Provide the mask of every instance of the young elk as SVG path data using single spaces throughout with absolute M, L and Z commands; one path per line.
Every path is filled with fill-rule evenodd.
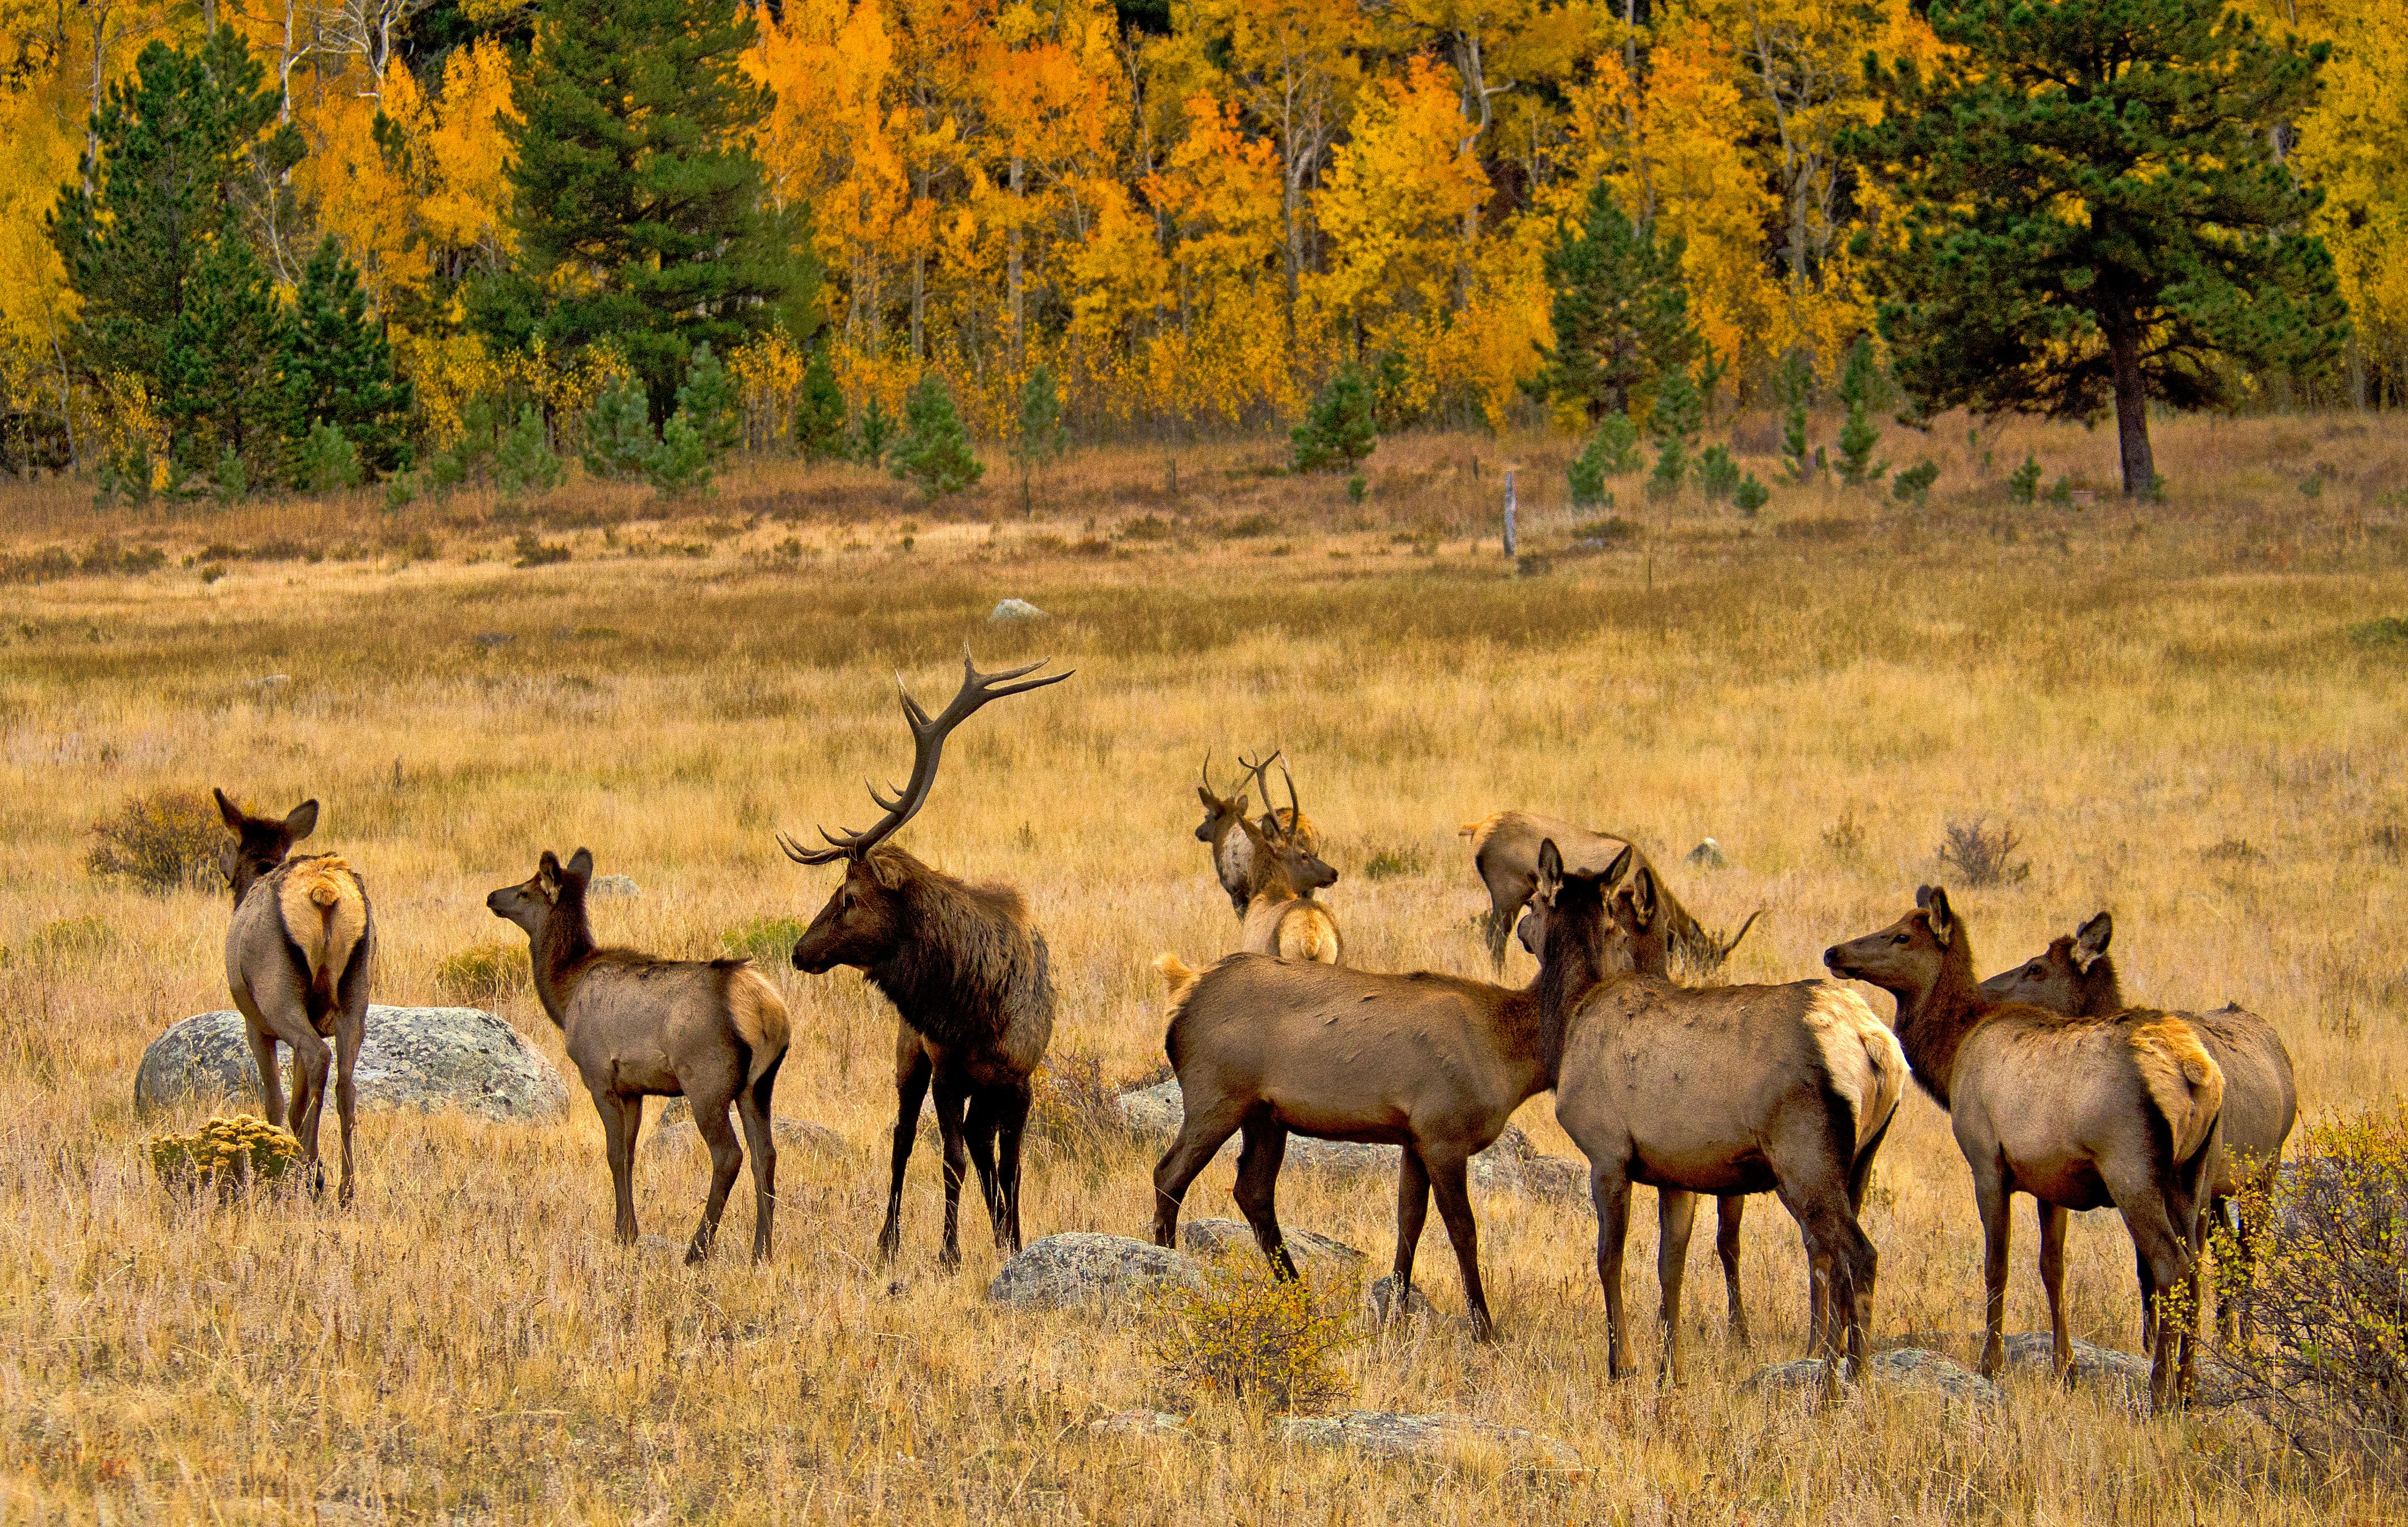
M 902 1187 L 924 1101 L 933 1089 L 944 1154 L 943 1266 L 959 1265 L 959 1196 L 967 1163 L 975 1162 L 997 1247 L 1019 1250 L 1021 1140 L 1030 1102 L 1030 1078 L 1049 1044 L 1055 1005 L 1045 940 L 1031 925 L 1020 895 L 1009 886 L 970 885 L 935 870 L 886 841 L 925 805 L 949 732 L 990 700 L 1059 683 L 1070 673 L 1024 681 L 1041 662 L 994 674 L 979 674 L 966 650 L 962 688 L 933 719 L 897 684 L 916 751 L 909 784 L 891 799 L 870 787 L 885 816 L 864 833 L 821 834 L 829 847 L 809 850 L 781 834 L 781 847 L 798 865 L 845 862 L 844 878 L 794 948 L 793 963 L 807 973 L 823 974 L 840 964 L 857 967 L 887 996 L 898 1014 L 890 1197 L 878 1245 L 882 1260 L 899 1251 Z
M 2069 1373 L 2071 1355 L 2061 1290 L 2067 1212 L 2114 1206 L 2123 1217 L 2149 1288 L 2170 1292 L 2188 1282 L 2196 1307 L 2200 1211 L 2224 1091 L 2223 1074 L 2188 1023 L 2178 1016 L 2133 1009 L 2097 1018 L 2072 1019 L 2028 1004 L 1995 1001 L 1976 983 L 1969 937 L 1941 887 L 1919 889 L 1916 908 L 1886 929 L 1826 950 L 1825 963 L 1837 976 L 1869 982 L 1897 997 L 1895 1026 L 1918 1085 L 1951 1114 L 1953 1130 L 1971 1172 L 1985 1237 L 1986 1337 L 1980 1371 L 1992 1376 L 2001 1364 L 2012 1195 L 2029 1192 L 2040 1203 L 2041 1271 L 2050 1307 L 2057 1371 Z M 2162 1407 L 2187 1388 L 2192 1359 L 2189 1322 L 2158 1321 L 2155 1332 L 2152 1401 Z
M 1664 1372 L 1684 1378 L 1678 1312 L 1696 1193 L 1716 1194 L 1734 1205 L 1741 1195 L 1772 1190 L 1797 1220 L 1813 1269 L 1815 1339 L 1836 1360 L 1843 1344 L 1852 1369 L 1863 1363 L 1878 1258 L 1856 1218 L 1873 1161 L 1903 1091 L 1909 1068 L 1896 1038 L 1857 995 L 1832 980 L 1687 989 L 1665 979 L 1666 903 L 1655 872 L 1627 846 L 1605 874 L 1613 934 L 1603 974 L 1566 1020 L 1556 1102 L 1557 1118 L 1589 1160 L 1599 1226 L 1598 1263 L 1608 1315 L 1610 1376 L 1631 1371 L 1621 1274 L 1632 1183 L 1657 1188 Z M 1540 848 L 1536 893 L 1544 937 L 1551 937 L 1570 877 L 1552 841 Z
M 1493 969 L 1501 970 L 1508 940 L 1535 888 L 1537 858 L 1541 843 L 1554 841 L 1568 865 L 1593 873 L 1608 866 L 1628 843 L 1621 837 L 1595 832 L 1556 817 L 1509 810 L 1459 825 L 1458 834 L 1470 840 L 1477 872 L 1491 897 L 1492 906 L 1484 922 Z M 1727 942 L 1706 929 L 1668 892 L 1663 900 L 1671 953 L 1689 972 L 1704 977 L 1719 971 L 1761 913 L 1755 913 Z
M 2182 1015 L 2224 1075 L 2225 1087 L 2218 1131 L 2219 1150 L 2209 1174 L 2210 1217 L 2229 1224 L 2234 1237 L 2237 1288 L 2247 1289 L 2257 1228 L 2240 1209 L 2243 1193 L 2271 1189 L 2297 1112 L 2297 1094 L 2290 1059 L 2280 1038 L 2263 1017 L 2230 1003 L 2213 1013 Z M 2075 1017 L 2102 1017 L 2125 1011 L 2127 1005 L 2108 947 L 2113 938 L 2113 917 L 2103 910 L 2070 936 L 2059 936 L 2038 957 L 1982 982 L 1982 990 L 1995 1001 L 2028 1003 Z M 2150 1343 L 2154 1305 L 2149 1266 L 2141 1262 L 2144 1345 Z M 2219 1300 L 2219 1321 L 2235 1334 L 2243 1312 L 2230 1300 Z
M 1302 839 L 1284 828 L 1240 822 L 1240 828 L 1251 842 L 1249 895 L 1242 919 L 1240 950 L 1329 964 L 1342 961 L 1342 939 L 1333 915 L 1312 894 L 1336 883 L 1339 872 L 1323 861 Z M 1292 803 L 1285 813 L 1289 821 L 1303 821 L 1292 777 L 1281 764 Z M 1269 792 L 1265 772 L 1271 758 L 1250 766 L 1268 806 Z M 1267 811 L 1263 823 L 1274 824 L 1279 814 Z
M 1276 1217 L 1275 1187 L 1288 1135 L 1400 1145 L 1395 1307 L 1403 1307 L 1432 1194 L 1453 1242 L 1475 1336 L 1485 1341 L 1494 1331 L 1478 1268 L 1476 1227 L 1468 1194 L 1469 1160 L 1495 1141 L 1519 1104 L 1553 1085 L 1561 1047 L 1561 1016 L 1598 974 L 1599 901 L 1593 883 L 1574 880 L 1562 901 L 1570 909 L 1585 894 L 1587 921 L 1570 909 L 1551 919 L 1538 973 L 1528 988 L 1517 990 L 1440 973 L 1390 974 L 1237 953 L 1198 973 L 1167 953 L 1155 961 L 1172 987 L 1165 1049 L 1181 1083 L 1185 1112 L 1181 1135 L 1156 1167 L 1155 1243 L 1172 1246 L 1183 1193 L 1233 1132 L 1243 1132 L 1235 1195 L 1276 1275 L 1293 1278 L 1296 1271 Z
M 1205 810 L 1205 816 L 1195 832 L 1197 840 L 1211 845 L 1216 878 L 1231 900 L 1233 910 L 1243 917 L 1252 891 L 1256 841 L 1283 834 L 1296 842 L 1308 856 L 1317 855 L 1317 832 L 1312 824 L 1291 808 L 1283 812 L 1269 810 L 1266 792 L 1266 811 L 1251 833 L 1245 830 L 1249 800 L 1248 786 L 1254 775 L 1240 781 L 1233 796 L 1217 795 L 1210 775 L 1209 749 L 1197 790 Z
M 488 910 L 521 928 L 529 937 L 534 987 L 588 1089 L 604 1127 L 615 1199 L 615 1234 L 621 1245 L 633 1245 L 638 1236 L 632 1188 L 632 1165 L 646 1096 L 685 1096 L 712 1159 L 712 1176 L 705 1207 L 686 1252 L 689 1264 L 708 1257 L 746 1147 L 751 1153 L 757 1207 L 752 1259 L 764 1260 L 771 1249 L 776 1155 L 770 1123 L 773 1088 L 789 1042 L 788 1012 L 774 987 L 741 958 L 681 962 L 595 944 L 586 910 L 593 857 L 580 846 L 565 868 L 548 849 L 529 881 L 496 889 L 487 897 Z M 746 1145 L 740 1148 L 727 1116 L 732 1102 L 741 1119 Z
M 329 1067 L 328 1036 L 336 1042 L 331 1055 L 343 1161 L 337 1200 L 348 1204 L 353 1194 L 354 1068 L 363 1041 L 374 961 L 376 930 L 363 881 L 343 858 L 329 854 L 289 858 L 291 848 L 313 831 L 321 807 L 308 800 L 281 819 L 252 817 L 237 808 L 221 789 L 214 792 L 222 819 L 237 839 L 221 850 L 220 862 L 236 903 L 226 943 L 226 978 L 259 1073 L 267 1122 L 282 1128 L 289 1116 L 276 1059 L 280 1041 L 293 1050 L 291 1117 L 314 1189 L 323 1187 L 318 1137 Z

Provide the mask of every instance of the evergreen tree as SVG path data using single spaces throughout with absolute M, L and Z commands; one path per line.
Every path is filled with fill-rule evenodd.
M 1300 471 L 1350 469 L 1374 451 L 1378 439 L 1373 395 L 1358 369 L 1351 363 L 1341 367 L 1316 397 L 1304 422 L 1291 430 L 1294 469 Z
M 660 443 L 646 458 L 644 470 L 659 496 L 666 498 L 710 491 L 714 457 L 704 433 L 681 407 L 665 425 Z
M 233 215 L 236 181 L 252 167 L 274 171 L 298 158 L 299 136 L 290 125 L 271 134 L 279 101 L 263 66 L 232 27 L 222 27 L 185 50 L 153 40 L 138 56 L 133 74 L 112 84 L 90 128 L 93 150 L 84 158 L 81 180 L 63 186 L 48 229 L 81 304 L 78 339 L 81 362 L 94 376 L 131 375 L 157 386 L 164 374 L 169 332 L 187 304 L 187 289 L 208 252 L 222 239 L 238 238 Z
M 1049 367 L 1040 362 L 1030 373 L 1022 390 L 1011 453 L 1020 469 L 1025 512 L 1033 515 L 1030 481 L 1033 470 L 1058 457 L 1067 449 L 1068 437 L 1064 423 L 1061 392 Z
M 479 325 L 507 345 L 541 338 L 557 355 L 609 338 L 645 383 L 655 421 L 670 414 L 681 372 L 698 343 L 726 349 L 782 321 L 799 337 L 817 276 L 796 221 L 766 209 L 763 170 L 746 142 L 768 110 L 768 92 L 745 75 L 738 59 L 756 35 L 752 11 L 733 0 L 540 0 L 536 44 L 513 96 L 522 119 L 509 124 L 519 268 L 480 287 L 475 307 Z
M 885 411 L 882 400 L 874 395 L 867 401 L 853 435 L 852 449 L 855 459 L 874 468 L 883 464 L 888 450 L 894 439 L 894 422 Z
M 157 365 L 161 409 L 168 424 L 172 458 L 187 471 L 210 470 L 222 496 L 239 498 L 250 485 L 269 483 L 280 475 L 290 415 L 279 367 L 284 340 L 283 316 L 265 268 L 247 241 L 230 234 L 208 245 L 186 282 L 181 310 L 168 325 Z M 238 485 L 225 468 L 230 462 L 241 467 Z
M 796 450 L 809 462 L 824 461 L 848 454 L 846 403 L 835 377 L 830 344 L 824 341 L 815 347 L 804 375 L 792 436 Z
M 358 486 L 362 480 L 362 467 L 357 451 L 338 426 L 322 421 L 312 426 L 293 452 L 292 485 L 306 493 L 325 494 Z
M 589 475 L 605 479 L 623 479 L 642 475 L 659 443 L 650 425 L 648 401 L 640 385 L 626 378 L 616 378 L 597 396 L 583 421 L 581 459 Z
M 2242 369 L 2308 370 L 2329 363 L 2344 342 L 2345 322 L 2328 253 L 2302 226 L 2320 195 L 2298 180 L 2277 154 L 2278 131 L 2312 106 L 2327 48 L 2270 41 L 2223 0 L 1931 0 L 1928 21 L 1948 52 L 1928 81 L 1910 60 L 1871 73 L 1885 100 L 1883 121 L 1852 137 L 1854 151 L 1896 178 L 1906 237 L 1890 263 L 1880 321 L 1913 403 L 1924 416 L 1951 408 L 2093 420 L 2114 407 L 2126 494 L 2146 497 L 2157 483 L 2145 409 L 2152 396 L 2184 409 L 2228 401 Z
M 1888 469 L 1888 463 L 1871 460 L 1880 440 L 1880 430 L 1868 417 L 1882 390 L 1877 366 L 1869 341 L 1860 336 L 1850 350 L 1839 390 L 1846 413 L 1837 442 L 1840 454 L 1836 470 L 1843 483 L 1854 487 L 1877 482 Z
M 1562 225 L 1544 258 L 1545 278 L 1554 294 L 1551 310 L 1552 346 L 1539 345 L 1543 361 L 1538 373 L 1523 384 L 1532 397 L 1578 406 L 1591 422 L 1627 410 L 1632 395 L 1670 372 L 1684 371 L 1701 355 L 1705 345 L 1689 314 L 1687 291 L 1679 272 L 1684 244 L 1677 236 L 1658 242 L 1652 226 L 1634 226 L 1601 180 L 1592 189 L 1582 223 Z
M 728 374 L 707 341 L 696 346 L 676 395 L 677 411 L 686 414 L 702 444 L 714 461 L 740 442 L 743 426 L 742 396 L 735 379 Z
M 532 406 L 522 406 L 514 424 L 494 453 L 494 478 L 505 500 L 514 498 L 528 491 L 545 492 L 558 486 L 566 476 L 563 465 L 549 446 L 542 419 Z
M 1784 405 L 1782 454 L 1784 468 L 1792 482 L 1802 484 L 1812 480 L 1821 464 L 1812 447 L 1809 433 L 1809 411 L 1813 390 L 1813 371 L 1802 351 L 1793 349 L 1787 355 L 1776 382 L 1777 395 Z
M 380 326 L 369 317 L 357 269 L 330 236 L 322 238 L 305 269 L 293 310 L 286 321 L 282 363 L 288 428 L 297 442 L 307 439 L 316 425 L 333 425 L 355 451 L 359 466 L 373 475 L 408 465 L 408 449 L 405 428 L 411 399 L 411 385 L 395 378 L 390 348 Z
M 979 483 L 985 468 L 973 454 L 968 433 L 941 380 L 932 371 L 924 374 L 907 399 L 903 435 L 891 451 L 894 476 L 916 480 L 924 495 L 931 498 L 955 493 Z
M 1702 423 L 1702 398 L 1687 369 L 1676 369 L 1663 378 L 1657 389 L 1649 421 L 1649 435 L 1658 448 L 1658 458 L 1646 488 L 1650 497 L 1668 498 L 1677 494 L 1690 471 L 1695 439 Z

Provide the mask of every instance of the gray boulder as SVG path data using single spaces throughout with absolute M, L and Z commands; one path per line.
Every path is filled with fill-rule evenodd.
M 1013 597 L 1000 600 L 990 614 L 990 622 L 1005 622 L 1045 618 L 1048 613 L 1026 600 Z
M 1410 1287 L 1402 1309 L 1398 1308 L 1396 1274 L 1390 1273 L 1366 1287 L 1361 1303 L 1361 1318 L 1367 1330 L 1376 1333 L 1394 1322 L 1435 1321 L 1439 1315 L 1417 1282 Z
M 1179 1230 L 1182 1248 L 1198 1256 L 1261 1256 L 1251 1226 L 1240 1220 L 1226 1218 L 1186 1219 Z M 1366 1260 L 1364 1253 L 1332 1238 L 1283 1226 L 1283 1234 L 1292 1258 L 1305 1270 L 1317 1266 L 1333 1271 L 1348 1271 Z
M 2077 1338 L 2071 1340 L 2071 1376 L 2076 1384 L 2123 1384 L 2145 1398 L 2149 1391 L 2153 1365 L 2148 1358 L 2103 1347 Z M 2011 1366 L 2050 1376 L 2054 1369 L 2054 1338 L 2049 1332 L 2028 1332 L 2005 1336 L 2006 1360 Z
M 1326 1418 L 1294 1417 L 1278 1421 L 1274 1433 L 1283 1440 L 1299 1446 L 1346 1449 L 1381 1459 L 1410 1459 L 1450 1463 L 1468 1452 L 1495 1450 L 1526 1466 L 1573 1469 L 1580 1466 L 1578 1452 L 1560 1440 L 1524 1429 L 1480 1421 L 1454 1414 L 1412 1414 L 1358 1410 Z
M 559 1072 L 497 1016 L 474 1008 L 404 1007 L 370 1005 L 355 1075 L 360 1103 L 368 1108 L 458 1109 L 502 1121 L 555 1120 L 566 1111 L 568 1092 Z M 187 1018 L 170 1028 L 146 1049 L 134 1083 L 136 1113 L 148 1116 L 190 1097 L 257 1106 L 262 1092 L 241 1016 L 235 1011 L 218 1011 Z M 282 1051 L 288 1087 L 290 1057 Z
M 782 1116 L 771 1117 L 772 1141 L 781 1151 L 796 1150 L 822 1157 L 841 1157 L 847 1153 L 846 1141 L 834 1130 L 813 1122 Z M 696 1152 L 703 1150 L 703 1143 L 689 1108 L 681 1119 L 663 1122 L 644 1134 L 646 1151 L 679 1149 Z M 731 1116 L 731 1121 L 738 1129 L 740 1141 L 742 1125 Z
M 2002 1406 L 2006 1399 L 1997 1386 L 1951 1358 L 1925 1347 L 1900 1347 L 1875 1354 L 1868 1362 L 1868 1377 L 1873 1382 L 1899 1389 L 1934 1393 L 1950 1402 L 1985 1407 Z M 1778 1364 L 1761 1370 L 1743 1383 L 1743 1390 L 1820 1390 L 1826 1383 L 1825 1360 L 1814 1357 Z
M 1111 1303 L 1150 1292 L 1170 1283 L 1198 1283 L 1202 1275 L 1194 1257 L 1131 1238 L 1097 1232 L 1073 1232 L 1046 1237 L 1031 1244 L 1007 1262 L 988 1286 L 989 1300 L 1014 1308 L 1051 1309 Z
M 1727 859 L 1716 840 L 1708 836 L 1684 856 L 1684 862 L 1691 866 L 1710 870 L 1720 870 L 1727 867 Z
M 595 878 L 589 887 L 589 895 L 605 898 L 632 898 L 641 896 L 640 887 L 633 878 L 623 873 L 607 873 Z

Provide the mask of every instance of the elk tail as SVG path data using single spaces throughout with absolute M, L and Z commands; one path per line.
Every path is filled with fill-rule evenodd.
M 1168 987 L 1168 994 L 1174 1009 L 1182 1004 L 1186 995 L 1201 972 L 1188 966 L 1175 953 L 1164 952 L 1153 960 L 1154 968 L 1163 975 Z
M 2200 1042 L 2190 1025 L 2173 1015 L 2161 1015 L 2134 1026 L 2130 1042 L 2136 1066 L 2155 1105 L 2168 1123 L 2176 1161 L 2187 1161 L 2206 1144 L 2220 1115 L 2225 1088 L 2224 1073 Z
M 281 886 L 280 900 L 288 938 L 302 957 L 310 1005 L 322 1012 L 336 1005 L 339 981 L 366 929 L 367 908 L 358 879 L 342 858 L 329 856 L 297 863 Z
M 725 998 L 729 1019 L 738 1038 L 748 1046 L 751 1058 L 746 1086 L 755 1083 L 781 1059 L 790 1042 L 789 1014 L 780 995 L 768 980 L 746 965 L 731 969 L 726 978 Z

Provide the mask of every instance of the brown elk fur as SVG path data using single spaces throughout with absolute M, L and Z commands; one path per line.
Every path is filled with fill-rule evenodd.
M 2242 1208 L 2244 1194 L 2272 1188 L 2297 1111 L 2297 1091 L 2290 1058 L 2280 1037 L 2263 1017 L 2230 1004 L 2210 1013 L 2180 1015 L 2223 1073 L 2225 1086 L 2218 1131 L 2219 1147 L 2209 1179 L 2211 1220 L 2232 1229 L 2236 1265 L 2233 1288 L 2246 1290 L 2256 1254 L 2257 1227 Z M 1995 1000 L 2028 1002 L 2072 1016 L 2100 1017 L 2121 1012 L 2127 1005 L 2109 948 L 2113 934 L 2113 917 L 2102 910 L 2072 934 L 2059 936 L 2038 957 L 1982 982 L 1983 990 Z M 2219 1301 L 2219 1318 L 2229 1333 L 2239 1334 L 2246 1304 L 2228 1297 Z M 2144 1341 L 2154 1309 L 2146 1265 L 2142 1266 Z
M 702 1217 L 688 1246 L 689 1263 L 709 1256 L 734 1180 L 749 1147 L 756 1192 L 755 1261 L 769 1256 L 774 1214 L 776 1153 L 770 1124 L 774 1083 L 790 1041 L 787 1011 L 776 989 L 742 958 L 681 962 L 595 944 L 586 910 L 593 857 L 580 847 L 565 867 L 547 850 L 533 878 L 489 894 L 488 909 L 528 933 L 535 989 L 586 1087 L 604 1127 L 614 1191 L 614 1232 L 623 1246 L 636 1243 L 638 1228 L 633 1201 L 632 1166 L 646 1096 L 685 1096 L 712 1158 L 712 1176 Z M 740 1117 L 745 1142 L 740 1148 L 727 1116 L 732 1103 Z
M 294 1051 L 290 1116 L 313 1187 L 322 1182 L 317 1141 L 331 1068 L 343 1152 L 339 1200 L 349 1203 L 353 1191 L 354 1071 L 363 1040 L 374 964 L 375 925 L 363 881 L 343 858 L 332 856 L 290 857 L 292 846 L 313 831 L 320 812 L 313 799 L 280 819 L 251 816 L 220 791 L 215 792 L 222 817 L 236 836 L 219 857 L 236 902 L 225 948 L 229 993 L 244 1017 L 247 1039 L 261 1078 L 264 1110 L 270 1124 L 284 1127 L 289 1114 L 276 1059 L 280 1042 Z
M 1240 917 L 1244 915 L 1254 882 L 1255 844 L 1265 838 L 1286 836 L 1310 855 L 1318 855 L 1318 833 L 1313 823 L 1292 808 L 1267 809 L 1253 824 L 1254 832 L 1240 831 L 1250 808 L 1249 781 L 1241 781 L 1233 796 L 1220 796 L 1211 783 L 1209 752 L 1197 791 L 1206 813 L 1194 836 L 1210 846 L 1216 878 Z
M 1597 972 L 1602 925 L 1601 894 L 1594 881 L 1573 878 L 1531 987 L 1521 991 L 1439 973 L 1389 974 L 1239 952 L 1198 972 L 1167 954 L 1156 961 L 1172 987 L 1165 1048 L 1181 1083 L 1185 1113 L 1181 1134 L 1154 1170 L 1156 1244 L 1174 1246 L 1180 1207 L 1189 1185 L 1232 1133 L 1243 1132 L 1236 1197 L 1275 1274 L 1296 1275 L 1276 1217 L 1275 1186 L 1288 1134 L 1400 1145 L 1395 1307 L 1402 1308 L 1432 1195 L 1451 1235 L 1475 1333 L 1484 1340 L 1494 1331 L 1478 1268 L 1476 1228 L 1468 1194 L 1469 1159 L 1494 1142 L 1520 1103 L 1552 1085 L 1561 1046 L 1560 1016 Z
M 1470 841 L 1477 871 L 1492 900 L 1484 926 L 1493 969 L 1501 970 L 1508 941 L 1535 888 L 1537 857 L 1541 843 L 1554 840 L 1568 865 L 1589 872 L 1602 872 L 1629 843 L 1623 837 L 1596 832 L 1557 817 L 1508 810 L 1459 825 L 1457 833 Z M 1760 914 L 1754 914 L 1727 942 L 1706 930 L 1677 900 L 1666 893 L 1665 908 L 1671 957 L 1692 975 L 1710 975 L 1720 969 Z
M 1976 984 L 1969 935 L 1941 888 L 1926 886 L 1915 909 L 1886 929 L 1827 950 L 1825 963 L 1839 976 L 1870 982 L 1897 997 L 1896 1028 L 1919 1086 L 1945 1109 L 1972 1174 L 1985 1235 L 1986 1335 L 1981 1371 L 1993 1375 L 2003 1361 L 2003 1324 L 2012 1195 L 2026 1191 L 2041 1203 L 2041 1271 L 2049 1300 L 2057 1372 L 2069 1372 L 2071 1355 L 2063 1303 L 2063 1246 L 2067 1212 L 2114 1206 L 2121 1213 L 2152 1289 L 2171 1292 L 2187 1284 L 2196 1308 L 2200 1210 L 2224 1090 L 2222 1073 L 2180 1016 L 2135 1010 L 2077 1020 L 2027 1004 L 1996 1002 Z M 2192 1362 L 2190 1321 L 2159 1320 L 2154 1333 L 2153 1402 L 2167 1405 L 2187 1388 Z
M 1240 950 L 1331 964 L 1342 962 L 1342 939 L 1333 915 L 1312 895 L 1316 889 L 1334 883 L 1338 873 L 1303 844 L 1283 835 L 1266 836 L 1253 822 L 1240 822 L 1240 830 L 1251 841 L 1249 893 L 1241 928 Z

